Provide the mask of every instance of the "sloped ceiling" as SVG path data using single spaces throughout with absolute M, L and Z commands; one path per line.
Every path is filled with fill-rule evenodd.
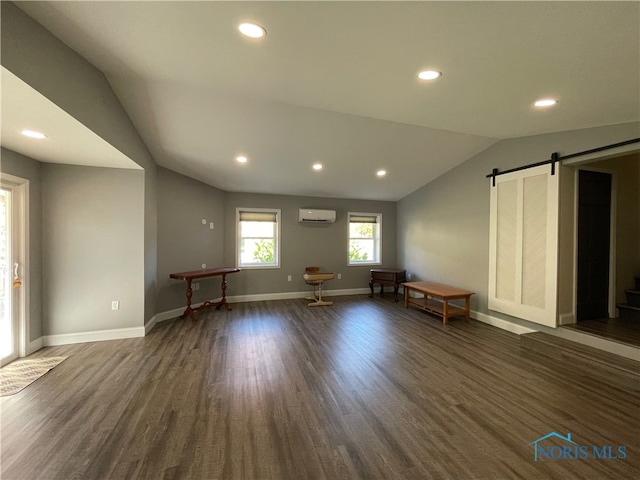
M 398 200 L 501 139 L 640 120 L 640 16 L 638 2 L 16 2 L 19 7 L 104 72 L 158 164 L 228 191 Z M 262 40 L 249 40 L 238 34 L 237 24 L 249 20 L 265 26 L 269 34 Z M 426 67 L 443 72 L 442 78 L 429 82 L 418 81 L 416 74 Z M 555 97 L 560 103 L 544 111 L 532 105 L 540 97 Z M 233 159 L 244 154 L 250 161 L 242 166 Z M 321 161 L 325 169 L 315 173 L 310 165 Z M 383 179 L 375 175 L 379 168 L 388 171 Z

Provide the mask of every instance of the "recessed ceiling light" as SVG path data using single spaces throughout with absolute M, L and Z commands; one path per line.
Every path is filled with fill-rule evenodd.
M 376 174 L 378 177 L 382 177 L 386 175 L 387 172 L 384 170 L 378 170 L 376 173 Z
M 29 130 L 23 130 L 22 129 L 21 134 L 28 137 L 36 139 L 42 139 L 46 138 L 46 135 L 40 132 Z
M 247 163 L 248 160 L 247 157 L 243 156 L 239 156 L 235 158 L 237 162 L 242 164 Z
M 241 33 L 246 36 L 252 38 L 261 38 L 266 36 L 266 29 L 258 24 L 246 22 L 239 25 L 238 28 Z
M 559 102 L 558 101 L 554 99 L 541 99 L 536 101 L 534 104 L 537 107 L 547 107 L 555 105 Z
M 432 70 L 426 70 L 418 73 L 418 77 L 422 80 L 432 80 L 440 77 L 442 74 L 441 72 Z
M 315 171 L 319 171 L 323 169 L 323 165 L 320 163 L 314 163 L 312 167 Z

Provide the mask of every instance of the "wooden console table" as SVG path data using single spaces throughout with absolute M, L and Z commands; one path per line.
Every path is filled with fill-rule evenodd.
M 199 310 L 212 307 L 220 308 L 224 305 L 228 311 L 232 309 L 226 301 L 226 289 L 227 285 L 226 278 L 227 274 L 239 272 L 239 268 L 224 267 L 222 268 L 216 268 L 185 272 L 175 273 L 170 274 L 170 278 L 182 280 L 186 281 L 187 285 L 186 293 L 187 303 L 187 307 L 180 317 L 181 319 L 189 315 L 193 322 L 197 321 L 195 314 Z M 222 276 L 222 281 L 221 285 L 222 293 L 222 299 L 216 303 L 207 301 L 197 308 L 191 308 L 192 288 L 192 281 L 196 279 L 209 278 L 207 277 Z
M 407 282 L 402 284 L 404 288 L 404 304 L 406 308 L 411 304 L 431 313 L 441 316 L 443 319 L 443 324 L 447 324 L 449 318 L 455 316 L 464 315 L 466 321 L 470 321 L 470 296 L 475 293 L 449 286 L 431 282 Z M 465 305 L 464 309 L 454 306 L 449 305 L 449 301 L 455 299 L 465 299 Z M 412 290 L 423 294 L 423 298 L 413 298 L 409 295 Z M 439 298 L 442 302 L 435 300 Z
M 370 269 L 370 279 L 369 286 L 371 291 L 370 298 L 372 298 L 374 294 L 374 290 L 373 286 L 377 283 L 380 284 L 380 294 L 383 295 L 384 287 L 385 284 L 394 286 L 394 300 L 398 302 L 398 293 L 399 285 L 406 280 L 406 270 L 388 269 Z

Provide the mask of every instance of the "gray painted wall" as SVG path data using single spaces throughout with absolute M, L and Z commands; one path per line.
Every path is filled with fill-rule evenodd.
M 53 335 L 136 327 L 143 327 L 144 307 L 142 300 L 144 281 L 143 248 L 143 182 L 143 171 L 47 164 L 42 164 L 42 194 L 43 216 L 42 220 L 43 268 L 43 335 Z M 111 311 L 111 300 L 120 301 L 120 310 Z
M 325 288 L 331 290 L 368 287 L 369 266 L 347 266 L 348 237 L 347 212 L 359 212 L 382 213 L 382 267 L 391 268 L 395 266 L 396 235 L 396 202 L 387 202 L 309 197 L 242 193 L 227 193 L 225 211 L 225 244 L 224 257 L 226 266 L 235 266 L 236 238 L 236 207 L 281 209 L 281 267 L 277 269 L 246 269 L 229 278 L 229 295 L 242 295 L 305 291 L 310 289 L 302 277 L 306 266 L 319 266 L 323 270 L 342 274 L 342 279 L 335 279 L 325 283 Z M 298 208 L 314 208 L 336 210 L 337 218 L 335 223 L 323 225 L 298 223 Z M 287 281 L 287 275 L 292 275 L 292 282 Z
M 415 274 L 417 280 L 429 280 L 453 285 L 477 292 L 472 298 L 472 309 L 534 328 L 538 325 L 495 312 L 489 312 L 487 299 L 488 283 L 489 223 L 489 179 L 484 177 L 494 168 L 503 170 L 548 159 L 553 151 L 561 155 L 573 153 L 638 137 L 639 123 L 618 125 L 503 140 L 484 151 L 398 202 L 398 224 L 397 229 L 398 265 Z M 572 252 L 561 251 L 560 256 L 572 255 Z M 568 286 L 560 285 L 561 295 Z
M 29 281 L 29 292 L 30 296 L 29 307 L 29 341 L 33 341 L 41 337 L 43 333 L 42 322 L 42 180 L 41 163 L 10 150 L 4 148 L 0 150 L 0 172 L 29 180 L 29 208 L 28 212 L 29 218 L 29 272 L 25 281 Z
M 85 59 L 67 46 L 9 1 L 0 4 L 1 10 L 0 46 L 1 50 L 0 60 L 3 66 L 111 144 L 145 169 L 144 182 L 140 188 L 144 195 L 144 230 L 142 236 L 144 244 L 141 260 L 144 264 L 144 296 L 139 299 L 144 305 L 144 317 L 146 321 L 154 315 L 156 296 L 157 238 L 156 193 L 156 164 L 103 74 Z
M 184 271 L 199 270 L 204 262 L 210 268 L 224 265 L 224 200 L 225 192 L 174 172 L 163 168 L 158 168 L 158 287 L 157 313 L 185 307 L 185 282 L 169 279 L 169 274 Z M 218 297 L 220 293 L 220 279 L 200 279 L 200 290 L 193 292 L 192 302 L 196 303 Z M 209 222 L 214 222 L 214 230 L 210 229 Z M 202 224 L 202 219 L 206 219 L 206 224 Z

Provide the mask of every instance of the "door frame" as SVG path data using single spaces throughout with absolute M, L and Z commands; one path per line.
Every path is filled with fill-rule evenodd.
M 608 169 L 591 167 L 587 164 L 576 165 L 574 181 L 574 221 L 573 276 L 574 280 L 573 303 L 573 309 L 575 317 L 575 321 L 577 324 L 577 299 L 578 277 L 578 231 L 579 187 L 579 173 L 581 170 L 609 174 L 611 178 L 611 186 L 609 238 L 610 245 L 609 252 L 609 272 L 608 295 L 608 307 L 607 309 L 609 318 L 616 318 L 616 253 L 617 203 L 617 183 L 616 172 Z
M 18 314 L 17 330 L 18 340 L 17 357 L 23 357 L 29 355 L 30 331 L 30 317 L 29 313 L 30 289 L 29 236 L 29 221 L 28 217 L 29 207 L 29 181 L 25 179 L 8 174 L 2 173 L 0 183 L 3 188 L 12 190 L 12 233 L 13 261 L 19 263 L 19 271 L 22 282 L 21 288 L 14 291 L 14 315 Z

